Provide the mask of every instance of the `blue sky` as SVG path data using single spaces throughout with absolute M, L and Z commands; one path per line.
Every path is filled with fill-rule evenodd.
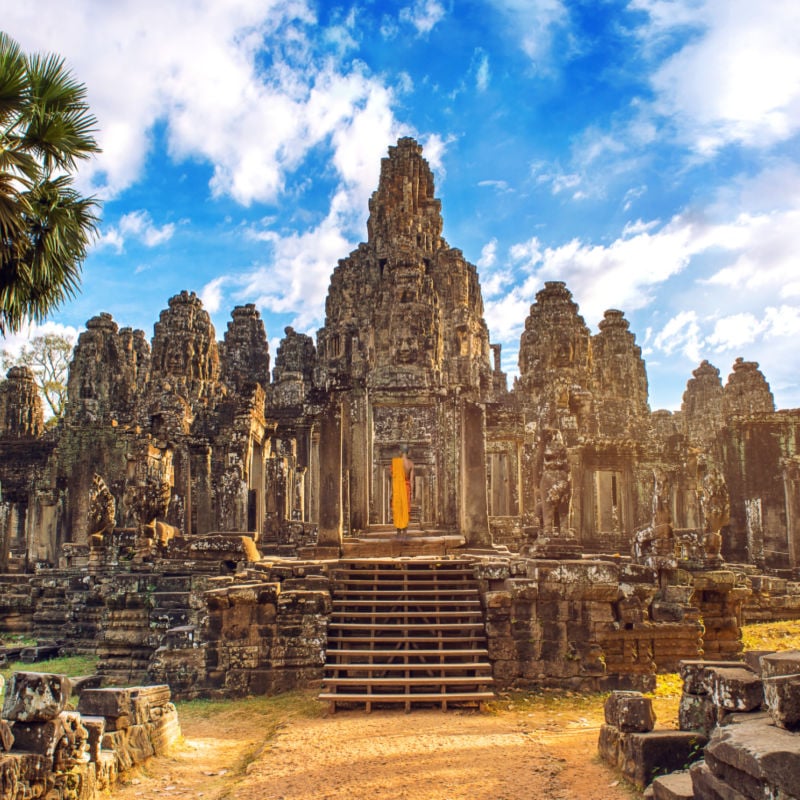
M 34 3 L 0 0 L 0 25 L 27 50 L 60 53 L 87 88 L 104 152 L 80 172 L 81 186 L 105 200 L 100 234 L 85 263 L 81 293 L 45 326 L 74 333 L 99 311 L 109 311 L 120 325 L 142 328 L 148 335 L 170 296 L 186 288 L 202 296 L 221 340 L 233 306 L 254 301 L 265 319 L 272 357 L 286 324 L 313 334 L 322 324 L 330 271 L 366 236 L 367 200 L 376 187 L 381 159 L 402 134 L 422 142 L 443 205 L 444 237 L 479 268 L 491 340 L 503 344 L 503 369 L 515 374 L 519 337 L 534 296 L 547 280 L 565 280 L 593 333 L 606 308 L 623 309 L 647 361 L 651 408 L 677 408 L 692 370 L 706 357 L 719 368 L 724 382 L 737 355 L 760 363 L 781 408 L 800 407 L 800 165 L 800 5 L 794 0 L 424 0 L 329 2 L 305 0 L 38 0 Z

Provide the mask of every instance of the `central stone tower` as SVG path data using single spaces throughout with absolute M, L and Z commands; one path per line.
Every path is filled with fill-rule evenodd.
M 391 523 L 389 464 L 405 445 L 415 466 L 413 516 L 423 529 L 462 533 L 469 545 L 490 545 L 486 492 L 484 404 L 492 390 L 489 340 L 476 268 L 442 238 L 441 202 L 434 197 L 434 178 L 417 141 L 403 137 L 382 162 L 379 185 L 369 204 L 368 239 L 335 267 L 328 292 L 325 324 L 317 336 L 322 377 L 332 399 L 321 427 L 321 484 L 323 493 L 320 524 L 321 543 L 335 544 L 343 530 L 355 532 Z M 342 478 L 325 488 L 332 474 Z

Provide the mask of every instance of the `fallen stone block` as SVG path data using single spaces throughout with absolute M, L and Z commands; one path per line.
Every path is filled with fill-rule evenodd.
M 653 800 L 693 800 L 694 796 L 690 772 L 683 770 L 656 778 L 651 785 Z
M 718 708 L 728 711 L 752 711 L 760 708 L 763 701 L 763 688 L 761 679 L 748 668 L 739 666 L 723 668 L 710 668 L 707 672 L 708 683 L 712 700 Z
M 732 786 L 747 797 L 757 800 L 769 797 L 798 798 L 800 783 L 800 737 L 774 725 L 768 716 L 760 715 L 751 721 L 744 721 L 715 729 L 707 746 L 705 755 L 706 763 L 715 777 Z
M 778 652 L 762 656 L 761 660 L 762 672 L 763 679 L 780 675 L 800 674 L 800 650 L 791 650 Z
M 17 672 L 11 675 L 7 688 L 1 716 L 8 721 L 31 722 L 42 722 L 54 719 L 63 711 L 70 697 L 72 685 L 66 675 L 29 672 Z
M 604 704 L 605 722 L 616 727 L 622 732 L 647 732 L 653 729 L 656 719 L 652 706 L 652 700 L 639 692 L 619 691 L 613 691 Z
M 85 689 L 81 694 L 78 705 L 78 711 L 89 716 L 101 716 L 107 719 L 130 718 L 132 714 L 131 688 L 100 688 L 98 689 Z
M 692 762 L 701 758 L 707 739 L 702 733 L 665 730 L 627 734 L 624 745 L 626 766 L 625 774 L 628 779 L 640 788 L 645 787 L 659 776 L 688 768 Z
M 751 650 L 743 653 L 744 663 L 758 675 L 761 676 L 761 658 L 766 655 L 771 655 L 776 651 L 770 650 Z
M 782 728 L 794 731 L 800 730 L 800 673 L 791 675 L 776 675 L 764 679 L 763 684 L 765 702 L 769 713 L 775 724 Z
M 684 660 L 679 663 L 679 672 L 684 684 L 683 690 L 685 693 L 697 695 L 710 694 L 711 689 L 708 677 L 708 670 L 712 668 L 740 668 L 744 665 L 740 661 Z
M 751 800 L 748 796 L 743 794 L 733 787 L 725 783 L 713 775 L 704 760 L 692 765 L 689 771 L 692 783 L 693 797 L 699 800 Z

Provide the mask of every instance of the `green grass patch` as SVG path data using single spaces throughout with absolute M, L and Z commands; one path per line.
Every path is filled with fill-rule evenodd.
M 91 655 L 75 655 L 71 656 L 64 656 L 32 663 L 20 662 L 12 662 L 0 671 L 4 678 L 8 680 L 13 672 L 20 672 L 18 671 L 62 674 L 73 677 L 95 674 L 98 658 Z

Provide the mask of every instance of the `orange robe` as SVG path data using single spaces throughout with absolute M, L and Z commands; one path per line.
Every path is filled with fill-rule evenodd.
M 403 457 L 392 458 L 392 507 L 393 521 L 395 528 L 401 530 L 408 527 L 410 514 L 410 482 L 406 480 Z

